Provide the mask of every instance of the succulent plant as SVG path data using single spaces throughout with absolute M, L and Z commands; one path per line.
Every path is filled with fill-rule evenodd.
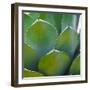
M 69 74 L 74 75 L 80 75 L 80 55 L 78 55 L 74 60 L 70 68 L 69 73 Z
M 36 20 L 28 30 L 26 34 L 26 40 L 27 44 L 28 44 L 34 49 L 37 51 L 39 55 L 43 55 L 44 54 L 55 47 L 55 43 L 57 36 L 57 32 L 56 28 L 55 28 L 49 23 L 43 20 L 39 19 L 40 20 Z
M 37 58 L 36 60 L 37 55 L 36 51 L 29 46 L 30 45 L 24 44 L 23 47 L 24 47 L 23 51 L 24 63 L 24 67 L 28 69 L 36 70 Z
M 62 14 L 61 29 L 62 31 L 68 26 L 69 26 L 75 30 L 77 30 L 79 17 L 81 15 L 77 14 L 73 14 L 65 13 L 67 14 Z
M 24 23 L 24 31 L 26 31 L 33 22 L 33 18 L 27 14 L 25 14 L 23 15 L 24 21 L 23 25 Z
M 44 76 L 44 75 L 38 72 L 32 71 L 25 68 L 24 69 L 24 77 L 37 77 Z
M 52 75 L 50 76 L 55 75 L 64 75 L 65 71 L 69 65 L 71 61 L 69 55 L 66 53 L 61 51 L 55 50 L 53 50 L 51 51 L 44 56 L 43 55 L 39 62 L 38 67 L 40 72 L 44 73 L 46 75 Z
M 79 37 L 77 32 L 71 28 L 69 27 L 67 27 L 58 37 L 56 41 L 56 49 L 67 52 L 72 58 L 74 54 L 76 49 L 77 49 L 79 42 Z
M 80 52 L 80 35 L 77 31 L 79 20 L 79 14 L 62 13 L 58 13 L 38 12 L 27 12 L 25 11 L 23 15 L 23 19 L 24 23 L 23 24 L 24 31 L 23 36 L 24 34 L 23 52 L 23 56 L 24 72 L 24 77 L 30 77 L 47 76 L 61 76 L 70 74 L 71 75 L 79 75 L 80 73 L 80 55 L 78 55 Z
M 24 24 L 23 22 L 24 26 L 24 31 L 26 32 L 28 29 L 32 24 L 39 16 L 39 14 L 37 13 L 33 13 L 35 12 L 29 13 L 27 12 L 23 14 L 23 20 Z

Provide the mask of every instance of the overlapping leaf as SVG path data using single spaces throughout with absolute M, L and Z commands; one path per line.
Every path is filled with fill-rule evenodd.
M 24 77 L 33 77 L 38 76 L 49 75 L 65 75 L 69 68 L 69 74 L 80 74 L 80 61 L 80 57 L 79 55 L 79 60 L 77 60 L 77 54 L 80 53 L 80 38 L 78 32 L 77 34 L 77 30 L 79 18 L 80 15 L 79 14 L 61 13 L 57 13 L 39 12 L 25 12 L 23 17 L 24 25 L 24 44 L 25 42 L 24 47 L 23 55 L 24 57 L 24 67 L 27 68 L 27 69 L 24 70 Z M 40 72 L 44 73 L 43 74 L 39 73 Z M 72 59 L 76 57 L 76 59 Z M 71 65 L 71 69 L 70 66 L 70 64 Z M 37 71 L 39 71 L 38 72 L 34 72 Z M 74 68 L 77 67 L 76 69 Z M 73 61 L 73 63 L 71 62 Z M 72 66 L 71 64 L 72 63 Z
M 74 60 L 70 68 L 69 73 L 69 74 L 74 75 L 80 75 L 80 55 L 78 55 Z
M 57 32 L 56 28 L 55 28 L 49 23 L 43 20 L 39 19 L 40 20 L 36 20 L 28 30 L 26 34 L 26 38 L 27 42 L 26 40 L 27 44 L 28 44 L 33 48 L 41 55 L 44 53 L 48 52 L 50 50 L 55 47 L 55 43 L 57 36 Z
M 79 42 L 79 37 L 77 32 L 71 28 L 69 27 L 67 27 L 58 37 L 56 41 L 56 49 L 67 52 L 72 58 L 74 54 L 76 49 L 77 49 Z
M 37 53 L 33 48 L 32 49 L 29 45 L 25 44 L 23 46 L 24 50 L 23 48 L 23 52 L 24 66 L 25 68 L 33 70 L 36 70 L 37 62 L 37 58 L 36 60 L 37 54 Z
M 38 72 L 33 71 L 26 69 L 24 69 L 24 77 L 40 77 L 44 75 Z
M 62 31 L 68 26 L 72 28 L 74 29 L 72 30 L 77 30 L 79 18 L 80 15 L 78 14 L 63 14 L 62 16 L 61 27 L 62 25 L 61 29 Z
M 69 65 L 71 61 L 69 55 L 67 53 L 56 50 L 53 50 L 51 51 L 41 58 L 38 65 L 39 69 L 39 71 L 45 74 L 46 75 L 51 75 L 49 76 L 56 75 L 64 75 L 65 71 Z

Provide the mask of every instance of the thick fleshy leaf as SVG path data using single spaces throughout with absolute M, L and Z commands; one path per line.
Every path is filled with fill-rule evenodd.
M 27 14 L 23 14 L 23 21 L 24 27 L 24 31 L 27 31 L 29 27 L 30 27 L 33 22 L 33 18 L 29 15 Z
M 34 20 L 38 19 L 40 15 L 40 13 L 36 12 L 30 12 L 29 14 L 33 19 Z
M 39 15 L 39 13 L 33 12 L 24 12 L 23 17 L 23 22 L 24 26 L 23 24 L 24 32 L 24 41 L 26 44 L 26 33 L 27 31 L 35 20 L 38 19 Z
M 56 76 L 60 75 L 64 75 L 65 71 L 69 65 L 71 61 L 69 55 L 66 53 L 61 51 L 55 50 L 53 50 L 51 51 L 45 55 L 43 56 L 42 57 L 39 62 L 38 67 L 40 72 L 44 73 L 46 75 L 51 75 L 49 76 L 58 75 Z
M 76 50 L 75 49 L 74 58 L 79 54 L 80 54 L 80 32 L 79 35 L 79 43 Z
M 56 27 L 56 28 L 58 32 L 58 35 L 61 31 L 61 26 L 62 14 L 58 13 L 60 14 L 56 13 L 50 13 L 42 12 L 44 13 L 40 13 L 40 17 L 39 18 L 44 20 L 50 23 L 55 27 Z
M 24 64 L 24 68 L 31 69 L 32 70 L 36 70 L 37 66 L 37 58 L 36 60 L 37 55 L 36 51 L 29 46 L 30 45 L 24 44 L 23 47 L 23 52 Z
M 61 33 L 62 25 L 62 14 L 58 13 L 60 14 L 56 13 L 54 15 L 55 27 L 57 28 L 58 32 L 59 35 Z
M 55 13 L 51 13 L 43 12 L 44 13 L 40 13 L 40 17 L 39 18 L 45 21 L 46 21 L 51 24 L 55 27 L 54 14 Z
M 72 58 L 74 54 L 76 49 L 77 49 L 79 42 L 79 37 L 77 32 L 69 27 L 67 27 L 58 37 L 56 43 L 56 49 L 67 52 Z
M 44 75 L 38 72 L 32 71 L 24 68 L 24 78 L 27 77 L 40 77 Z
M 39 55 L 41 55 L 47 52 L 53 48 L 55 47 L 56 40 L 57 36 L 57 31 L 55 27 L 54 27 L 49 23 L 43 20 L 39 19 L 40 20 L 36 20 L 28 30 L 26 34 L 26 40 L 27 44 L 31 45 L 31 47 L 37 51 Z
M 78 55 L 74 60 L 70 68 L 69 74 L 74 75 L 80 75 L 80 55 Z
M 62 30 L 63 31 L 67 26 L 71 26 L 70 27 L 74 29 L 72 30 L 77 30 L 78 23 L 79 19 L 79 14 L 66 14 L 66 13 L 62 15 L 62 20 L 61 24 L 62 28 L 61 26 Z

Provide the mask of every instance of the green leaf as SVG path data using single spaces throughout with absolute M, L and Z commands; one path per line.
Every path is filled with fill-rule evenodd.
M 62 27 L 62 31 L 68 26 L 69 26 L 75 30 L 77 30 L 78 23 L 79 19 L 79 14 L 66 14 L 66 13 L 62 15 L 62 20 L 61 25 L 62 23 L 61 27 L 62 25 L 61 29 Z
M 36 70 L 37 68 L 37 61 L 39 60 L 36 59 L 37 55 L 37 53 L 33 48 L 32 49 L 29 45 L 25 44 L 23 46 L 23 54 L 24 64 L 24 68 L 31 69 L 32 70 Z
M 24 12 L 23 17 L 24 30 L 24 43 L 26 43 L 26 33 L 33 23 L 37 18 L 38 20 L 38 18 L 40 14 L 36 12 Z
M 46 75 L 51 76 L 56 75 L 54 76 L 59 75 L 64 75 L 65 72 L 71 61 L 69 55 L 67 53 L 60 51 L 53 49 L 55 50 L 52 50 L 45 55 L 43 56 L 42 57 L 39 62 L 38 67 L 40 72 L 44 73 Z
M 24 31 L 25 31 L 29 30 L 27 29 L 30 28 L 30 27 L 35 20 L 38 19 L 38 18 L 40 14 L 35 12 L 27 12 L 29 13 L 25 12 L 24 11 L 23 17 L 24 27 Z
M 80 53 L 80 33 L 78 34 L 79 38 L 79 43 L 75 51 L 73 59 L 74 58 Z
M 58 32 L 59 35 L 61 33 L 62 25 L 62 14 L 58 13 L 60 14 L 56 13 L 54 15 L 55 27 L 57 28 Z
M 73 61 L 73 62 L 70 68 L 69 74 L 74 75 L 80 75 L 80 55 L 78 55 Z
M 24 31 L 27 31 L 29 27 L 30 27 L 33 22 L 33 18 L 29 15 L 27 14 L 23 14 L 23 21 L 24 27 Z
M 39 19 L 46 20 L 47 16 L 48 18 L 48 13 L 44 12 L 40 12 L 40 14 Z
M 55 47 L 56 40 L 57 36 L 57 31 L 55 27 L 52 27 L 54 26 L 49 23 L 43 20 L 40 19 L 35 21 L 27 32 L 26 35 L 26 41 L 29 46 L 30 44 L 32 48 L 36 50 L 39 54 L 39 55 L 43 55 L 42 54 L 47 52 L 53 48 Z
M 58 37 L 56 41 L 56 49 L 58 49 L 58 50 L 67 52 L 72 58 L 74 54 L 76 49 L 77 49 L 79 42 L 79 37 L 76 31 L 69 27 L 67 27 Z
M 39 18 L 40 14 L 39 12 L 30 12 L 29 14 L 33 19 L 34 21 Z
M 43 12 L 44 13 L 40 13 L 40 17 L 39 18 L 45 21 L 46 21 L 51 24 L 55 27 L 54 14 L 55 13 L 51 13 Z
M 44 20 L 50 23 L 55 27 L 56 27 L 56 28 L 59 34 L 61 31 L 61 26 L 62 14 L 54 13 L 50 13 L 42 12 L 44 13 L 40 13 L 40 17 L 39 18 Z
M 24 69 L 24 78 L 27 77 L 40 77 L 44 75 L 38 72 L 32 71 L 25 68 Z

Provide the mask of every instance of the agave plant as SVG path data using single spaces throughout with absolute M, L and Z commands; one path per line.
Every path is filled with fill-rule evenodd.
M 24 48 L 23 52 L 24 62 L 24 68 L 26 68 L 24 71 L 24 77 L 42 76 L 50 76 L 54 75 L 55 76 L 72 74 L 75 75 L 80 74 L 80 55 L 78 59 L 78 56 L 76 55 L 80 54 L 80 35 L 77 30 L 78 28 L 79 23 L 79 19 L 80 15 L 78 14 L 55 13 L 41 12 L 24 12 L 23 15 L 24 26 L 23 24 L 24 32 L 24 43 L 23 48 Z M 74 68 L 77 67 L 77 69 Z M 79 28 L 80 30 L 80 27 Z

